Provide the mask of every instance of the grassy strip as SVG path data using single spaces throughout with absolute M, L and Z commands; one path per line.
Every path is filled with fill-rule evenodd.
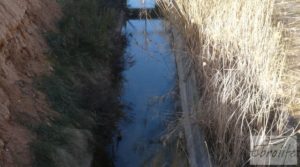
M 122 44 L 114 39 L 116 22 L 118 19 L 118 1 L 113 4 L 106 4 L 104 0 L 68 0 L 63 2 L 63 11 L 64 15 L 62 19 L 59 23 L 59 32 L 50 32 L 47 36 L 51 49 L 50 60 L 53 65 L 53 74 L 37 79 L 36 86 L 47 95 L 52 107 L 59 115 L 46 123 L 42 123 L 31 128 L 37 133 L 37 138 L 32 144 L 32 148 L 35 157 L 34 166 L 39 167 L 47 167 L 62 166 L 66 165 L 57 161 L 58 149 L 64 149 L 76 158 L 76 152 L 66 148 L 73 147 L 74 133 L 71 129 L 75 129 L 79 132 L 85 132 L 86 136 L 91 133 L 95 137 L 87 137 L 88 143 L 96 138 L 99 148 L 103 149 L 99 152 L 104 152 L 104 146 L 110 142 L 113 131 L 116 129 L 116 123 L 122 115 L 121 110 L 122 106 L 119 100 L 120 86 L 120 72 L 122 65 L 119 60 L 122 53 Z M 94 146 L 92 146 L 90 152 L 93 152 Z M 75 143 L 80 145 L 81 143 Z M 72 164 L 72 162 L 67 163 Z

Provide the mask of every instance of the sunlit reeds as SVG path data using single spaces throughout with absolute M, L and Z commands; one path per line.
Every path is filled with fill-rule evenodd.
M 237 166 L 247 162 L 249 158 L 250 140 L 254 135 L 266 136 L 283 135 L 288 129 L 290 115 L 300 115 L 300 62 L 300 30 L 300 0 L 268 0 L 264 1 L 258 0 L 179 0 L 169 1 L 159 0 L 159 5 L 166 18 L 174 28 L 178 30 L 184 38 L 189 56 L 196 63 L 201 97 L 197 111 L 199 123 L 204 128 L 206 140 L 208 141 L 212 156 L 216 164 L 222 166 Z

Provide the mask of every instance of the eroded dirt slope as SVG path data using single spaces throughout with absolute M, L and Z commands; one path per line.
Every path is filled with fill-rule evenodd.
M 45 100 L 45 96 L 33 88 L 33 79 L 37 76 L 47 73 L 51 71 L 51 66 L 47 63 L 46 56 L 48 47 L 42 33 L 54 28 L 55 21 L 61 15 L 60 10 L 55 0 L 0 0 L 0 167 L 27 166 L 31 166 L 31 157 L 28 144 L 34 137 L 22 122 L 32 121 L 32 122 L 40 120 L 51 112 Z

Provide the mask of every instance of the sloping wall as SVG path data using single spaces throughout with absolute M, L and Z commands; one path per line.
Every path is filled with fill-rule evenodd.
M 20 165 L 21 166 L 30 166 L 31 161 L 31 157 L 28 144 L 33 137 L 25 127 L 20 124 L 20 120 L 24 120 L 28 117 L 32 121 L 41 120 L 43 115 L 47 115 L 51 112 L 47 106 L 44 95 L 34 89 L 32 85 L 33 78 L 51 71 L 51 66 L 47 63 L 45 54 L 48 48 L 43 36 L 43 33 L 55 27 L 55 21 L 61 15 L 59 7 L 55 0 L 1 0 L 0 3 L 0 166 L 7 167 Z
M 185 43 L 182 39 L 181 35 L 175 29 L 170 27 L 171 37 L 171 41 L 173 45 L 174 52 L 177 68 L 178 79 L 179 85 L 181 106 L 182 112 L 182 124 L 184 129 L 186 142 L 186 148 L 187 146 L 189 165 L 192 167 L 206 167 L 210 166 L 210 161 L 207 147 L 201 130 L 196 120 L 197 116 L 197 106 L 200 99 L 199 94 L 199 88 L 198 84 L 196 77 L 197 77 L 195 67 L 193 62 L 192 57 L 187 55 L 187 49 Z

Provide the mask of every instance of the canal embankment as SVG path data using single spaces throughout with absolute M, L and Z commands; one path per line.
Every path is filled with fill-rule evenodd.
M 119 99 L 121 90 L 122 78 L 120 74 L 123 69 L 123 62 L 122 57 L 125 40 L 121 34 L 121 30 L 120 25 L 123 17 L 122 8 L 122 3 L 119 1 L 110 2 L 94 0 L 81 0 L 77 1 L 64 1 L 60 4 L 62 8 L 63 16 L 58 22 L 56 31 L 47 32 L 45 36 L 50 47 L 48 54 L 48 59 L 51 65 L 52 69 L 51 73 L 45 75 L 37 78 L 35 84 L 40 91 L 46 94 L 46 98 L 53 111 L 53 115 L 43 118 L 42 122 L 35 122 L 31 123 L 25 122 L 29 129 L 34 133 L 36 137 L 31 144 L 31 148 L 33 155 L 33 166 L 42 167 L 58 167 L 60 166 L 81 167 L 113 166 L 112 160 L 107 150 L 107 146 L 112 142 L 112 138 L 117 129 L 117 122 L 122 118 L 123 112 L 122 113 L 123 105 Z
M 199 127 L 197 119 L 197 106 L 200 99 L 200 91 L 198 87 L 199 84 L 196 67 L 192 59 L 188 55 L 188 48 L 185 47 L 185 43 L 184 39 L 177 30 L 168 25 L 165 27 L 167 27 L 170 37 L 170 41 L 172 44 L 173 50 L 175 57 L 177 70 L 179 90 L 179 99 L 182 112 L 182 117 L 180 123 L 184 130 L 186 145 L 186 149 L 188 154 L 189 166 L 194 167 L 202 166 L 207 167 L 212 166 L 210 160 L 209 153 L 205 139 L 203 135 L 203 130 Z

